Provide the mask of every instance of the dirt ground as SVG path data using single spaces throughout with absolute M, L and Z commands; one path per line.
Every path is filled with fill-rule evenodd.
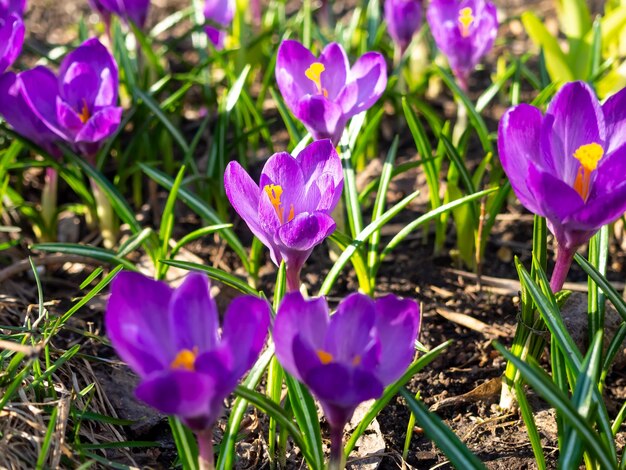
M 421 231 L 410 236 L 399 251 L 381 266 L 377 291 L 415 298 L 422 303 L 423 320 L 420 341 L 430 348 L 452 339 L 451 347 L 412 380 L 408 388 L 423 399 L 490 469 L 536 469 L 525 427 L 517 413 L 504 413 L 496 407 L 499 397 L 498 379 L 504 371 L 505 361 L 490 345 L 494 339 L 508 346 L 512 340 L 517 318 L 519 285 L 513 263 L 514 254 L 529 266 L 533 220 L 511 197 L 508 209 L 500 215 L 492 233 L 482 271 L 482 290 L 474 274 L 459 268 L 449 254 L 433 257 L 433 235 L 425 239 Z M 89 407 L 99 413 L 133 421 L 120 427 L 119 423 L 85 422 L 81 436 L 89 435 L 94 443 L 118 440 L 157 441 L 158 447 L 100 451 L 100 457 L 143 468 L 169 468 L 176 455 L 166 418 L 135 401 L 131 392 L 136 380 L 131 371 L 117 362 L 112 350 L 102 342 L 102 314 L 107 298 L 103 293 L 71 319 L 57 346 L 61 351 L 80 343 L 81 355 L 57 371 L 53 381 L 68 388 L 59 395 L 96 383 L 96 393 Z M 353 454 L 351 468 L 396 469 L 402 467 L 402 454 L 409 416 L 408 408 L 398 397 L 379 416 Z M 29 251 L 20 246 L 2 255 L 0 262 L 0 325 L 21 325 L 37 301 L 37 291 L 24 260 Z M 27 23 L 31 33 L 27 48 L 34 51 L 67 42 L 76 36 L 75 16 L 89 11 L 86 2 L 54 2 L 50 0 L 31 0 Z M 42 276 L 47 305 L 52 314 L 63 314 L 80 293 L 79 285 L 93 265 L 65 262 L 48 265 Z M 267 468 L 264 437 L 265 418 L 252 410 L 244 425 L 244 437 L 239 445 L 238 468 Z M 443 454 L 416 427 L 406 464 L 415 469 L 451 468 Z M 552 410 L 530 392 L 549 467 L 555 468 L 557 458 L 556 426 Z M 196 259 L 242 274 L 234 257 L 213 237 L 191 245 L 188 253 Z M 331 265 L 324 246 L 317 248 L 302 274 L 310 292 L 316 292 Z M 23 451 L 32 452 L 27 434 L 42 431 L 37 422 L 25 423 L 10 415 L 0 415 L 0 432 L 23 432 Z M 551 1 L 499 0 L 499 8 L 510 17 L 529 7 L 553 19 Z M 615 369 L 607 380 L 606 398 L 611 404 L 626 401 L 626 373 Z M 392 184 L 390 199 L 400 198 L 425 182 L 417 171 Z M 609 279 L 624 282 L 624 255 L 617 255 L 621 238 L 612 244 Z M 347 269 L 330 297 L 333 302 L 357 288 L 355 274 Z M 521 35 L 519 22 L 513 20 L 502 28 L 513 49 L 529 46 Z M 383 231 L 387 237 L 426 208 L 416 203 Z M 180 205 L 178 235 L 201 225 L 197 218 Z M 418 158 L 410 135 L 407 131 L 400 145 L 399 162 Z M 268 261 L 261 271 L 261 287 L 271 288 L 276 269 Z M 568 278 L 578 290 L 587 287 L 583 272 L 575 268 Z M 502 110 L 495 106 L 486 116 L 493 131 Z M 175 7 L 160 0 L 153 14 L 159 17 Z M 19 415 L 28 397 L 22 396 L 8 411 Z M 290 452 L 288 463 L 290 468 L 303 468 L 296 452 Z M 474 76 L 473 89 L 480 90 L 480 82 L 487 75 L 485 71 Z M 245 226 L 235 227 L 246 244 L 251 240 Z M 20 447 L 4 448 L 0 439 L 0 453 L 21 452 Z M 493 64 L 503 43 L 499 43 L 487 64 Z M 454 231 L 449 230 L 447 248 L 454 247 Z M 444 96 L 440 105 L 443 113 L 451 97 Z M 80 241 L 89 241 L 90 234 L 80 232 Z M 224 288 L 220 301 L 233 294 Z M 151 210 L 145 213 L 145 223 L 150 224 Z M 395 121 L 382 123 L 393 128 Z M 163 202 L 166 195 L 160 194 L 158 200 Z M 16 262 L 25 268 L 16 270 Z

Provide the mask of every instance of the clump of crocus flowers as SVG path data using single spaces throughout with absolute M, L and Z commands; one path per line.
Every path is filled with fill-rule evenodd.
M 280 45 L 277 56 L 276 69 L 276 81 L 287 106 L 298 120 L 302 122 L 315 140 L 330 139 L 337 145 L 350 118 L 372 107 L 384 92 L 387 84 L 387 70 L 385 61 L 382 55 L 376 52 L 369 52 L 361 56 L 350 68 L 347 56 L 342 46 L 336 43 L 330 43 L 323 50 L 318 58 L 298 41 L 285 39 Z
M 179 288 L 173 289 L 163 282 L 151 280 L 138 273 L 121 272 L 113 281 L 105 318 L 107 333 L 117 353 L 139 376 L 141 380 L 136 390 L 137 397 L 162 413 L 179 417 L 197 436 L 200 460 L 203 468 L 213 468 L 212 429 L 222 410 L 224 400 L 233 390 L 242 376 L 254 363 L 264 345 L 270 319 L 270 308 L 267 302 L 251 295 L 234 299 L 225 314 L 221 329 L 216 304 L 210 295 L 208 277 L 198 273 L 189 274 Z
M 262 171 L 258 186 L 238 162 L 230 162 L 225 171 L 224 182 L 226 194 L 234 209 L 263 244 L 269 248 L 272 260 L 278 266 L 285 261 L 288 290 L 297 290 L 300 286 L 300 272 L 313 249 L 334 231 L 336 225 L 331 215 L 341 196 L 343 185 L 343 173 L 340 159 L 330 139 L 311 143 L 295 157 L 285 152 L 274 154 L 267 161 Z
M 547 225 L 554 235 L 558 246 L 557 262 L 551 279 L 551 287 L 555 293 L 562 287 L 576 250 L 590 239 L 602 226 L 612 222 L 626 212 L 626 137 L 624 125 L 626 114 L 626 90 L 622 90 L 601 105 L 592 89 L 583 82 L 566 83 L 550 102 L 545 115 L 533 105 L 521 104 L 509 109 L 500 121 L 498 144 L 502 165 L 519 200 L 528 210 L 547 219 Z
M 438 48 L 445 54 L 461 88 L 467 91 L 469 76 L 485 54 L 491 50 L 497 34 L 498 26 L 496 6 L 491 2 L 483 0 L 431 0 L 427 10 L 427 18 L 431 32 Z
M 286 294 L 280 305 L 274 324 L 273 334 L 277 358 L 286 371 L 305 384 L 320 402 L 331 429 L 331 469 L 343 468 L 343 454 L 342 447 L 343 431 L 358 405 L 367 400 L 380 397 L 385 387 L 399 378 L 406 370 L 415 355 L 414 345 L 420 328 L 420 311 L 416 302 L 390 295 L 374 300 L 360 293 L 350 295 L 341 301 L 335 314 L 331 316 L 325 298 L 304 299 L 300 292 Z
M 118 68 L 113 56 L 95 37 L 86 41 L 63 59 L 57 74 L 45 67 L 40 66 L 18 73 L 9 72 L 0 77 L 0 112 L 8 123 L 20 134 L 55 154 L 59 153 L 56 143 L 65 142 L 85 157 L 93 158 L 106 138 L 116 131 L 121 120 L 122 108 L 117 106 L 118 90 Z

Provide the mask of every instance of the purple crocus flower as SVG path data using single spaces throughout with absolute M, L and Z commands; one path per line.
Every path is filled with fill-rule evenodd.
M 312 142 L 295 158 L 284 152 L 275 154 L 268 159 L 262 171 L 259 186 L 254 182 L 238 162 L 230 162 L 225 171 L 224 182 L 227 197 L 236 211 L 247 224 L 250 229 L 270 250 L 272 260 L 277 265 L 285 260 L 288 286 L 289 290 L 297 290 L 300 284 L 299 279 L 301 268 L 314 248 L 335 230 L 335 223 L 330 214 L 339 200 L 343 186 L 343 175 L 340 159 L 330 140 Z
M 231 393 L 244 373 L 252 366 L 264 344 L 270 320 L 270 312 L 268 302 L 252 296 L 239 297 L 232 301 L 225 315 L 221 331 L 215 301 L 209 296 L 209 280 L 204 274 L 194 273 L 188 275 L 180 287 L 173 289 L 163 282 L 151 280 L 138 273 L 122 272 L 113 281 L 105 317 L 107 332 L 113 346 L 119 355 L 142 379 L 135 392 L 138 398 L 165 414 L 175 415 L 196 432 L 209 431 L 221 412 L 224 399 Z
M 378 100 L 385 90 L 387 82 L 387 70 L 385 61 L 382 55 L 376 52 L 369 52 L 360 57 L 351 69 L 344 49 L 337 43 L 327 44 L 318 59 L 298 41 L 286 40 L 281 43 L 278 52 L 276 66 L 276 80 L 286 104 L 295 116 L 301 121 L 316 140 L 329 138 L 337 145 L 347 122 L 351 117 L 368 109 Z
M 224 41 L 227 33 L 222 29 L 229 26 L 233 19 L 236 7 L 235 0 L 206 0 L 204 10 L 205 19 L 223 27 L 219 29 L 213 26 L 206 26 L 205 31 L 210 40 L 214 44 L 216 49 L 221 50 L 224 46 Z
M 85 156 L 93 157 L 105 139 L 111 135 L 119 126 L 123 109 L 117 106 L 118 88 L 118 71 L 117 66 L 111 54 L 95 37 L 88 40 L 64 58 L 60 68 L 58 77 L 50 70 L 41 66 L 17 74 L 8 73 L 0 77 L 0 111 L 7 122 L 20 134 L 34 141 L 53 153 L 59 153 L 54 144 L 62 141 L 66 141 Z
M 433 36 L 438 48 L 446 55 L 451 68 L 463 89 L 467 90 L 467 82 L 470 74 L 483 57 L 492 47 L 497 34 L 498 24 L 496 7 L 493 3 L 483 0 L 432 0 L 427 9 L 427 19 Z
M 25 6 L 25 0 L 0 0 L 0 74 L 10 67 L 20 54 L 24 39 L 25 29 L 22 16 Z
M 561 289 L 573 255 L 578 247 L 586 242 L 604 225 L 610 223 L 626 212 L 626 90 L 622 90 L 600 105 L 592 89 L 583 82 L 566 83 L 552 99 L 544 116 L 538 108 L 524 104 L 509 109 L 500 121 L 498 141 L 499 152 L 502 165 L 520 202 L 530 211 L 546 218 L 548 226 L 557 240 L 559 251 L 551 284 L 555 292 Z
M 307 386 L 320 402 L 332 431 L 332 441 L 331 460 L 341 454 L 341 441 L 343 429 L 359 403 L 382 396 L 385 387 L 401 377 L 411 362 L 415 352 L 414 343 L 419 332 L 421 317 L 417 302 L 390 295 L 374 300 L 360 293 L 350 295 L 341 301 L 335 314 L 331 316 L 325 298 L 304 299 L 298 291 L 286 295 L 279 306 L 273 328 L 276 356 L 285 370 Z
M 385 0 L 384 8 L 384 12 L 389 34 L 398 46 L 403 53 L 410 43 L 414 34 L 421 28 L 422 22 L 422 4 L 421 0 Z
M 132 21 L 138 28 L 143 28 L 146 22 L 150 5 L 150 0 L 89 0 L 92 7 L 101 14 L 106 22 L 110 22 L 110 16 L 114 14 L 126 22 Z
M 110 21 L 110 16 L 115 15 L 127 22 L 131 21 L 140 28 L 144 26 L 147 18 L 150 5 L 150 0 L 89 0 L 90 6 L 103 17 L 103 19 L 107 25 Z

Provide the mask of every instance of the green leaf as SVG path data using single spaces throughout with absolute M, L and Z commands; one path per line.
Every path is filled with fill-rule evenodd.
M 327 275 L 320 289 L 320 295 L 327 295 L 344 267 L 353 254 L 362 247 L 364 243 L 374 232 L 385 224 L 390 220 L 413 200 L 420 192 L 416 191 L 399 202 L 387 211 L 380 217 L 365 227 L 339 257 Z
M 465 196 L 465 197 L 453 201 L 427 213 L 421 216 L 406 226 L 396 234 L 384 249 L 381 255 L 381 260 L 385 257 L 403 241 L 410 233 L 429 221 L 455 208 L 467 203 L 478 199 L 498 190 L 498 188 L 496 187 Z
M 103 248 L 93 246 L 67 243 L 41 243 L 32 245 L 31 249 L 47 252 L 53 252 L 81 256 L 98 260 L 115 266 L 120 265 L 129 270 L 134 271 L 138 271 L 134 264 L 111 251 Z
M 410 392 L 403 388 L 399 391 L 406 401 L 411 411 L 415 416 L 416 421 L 424 431 L 427 437 L 433 441 L 437 447 L 439 447 L 449 460 L 454 467 L 465 470 L 480 469 L 486 468 L 478 458 L 463 444 L 455 433 L 448 427 L 434 414 L 428 411 L 421 401 L 416 400 Z
M 561 49 L 556 38 L 550 34 L 541 20 L 532 11 L 526 11 L 521 16 L 522 22 L 529 36 L 536 45 L 543 49 L 546 59 L 546 65 L 552 81 L 562 83 L 568 82 L 580 78 L 587 78 L 585 77 L 575 77 L 565 55 Z
M 181 423 L 179 419 L 174 417 L 169 417 L 168 419 L 177 450 L 179 459 L 181 460 L 184 470 L 198 470 L 198 449 L 195 437 L 189 429 Z
M 169 119 L 156 101 L 150 96 L 140 89 L 136 89 L 135 93 L 160 121 L 178 144 L 183 152 L 183 153 L 187 153 L 189 149 L 189 146 L 185 138 L 176 127 Z
M 187 189 L 181 187 L 178 192 L 180 200 L 201 217 L 213 224 L 221 225 L 225 223 L 219 217 L 204 201 Z M 235 234 L 231 229 L 225 229 L 220 233 L 224 239 L 240 258 L 247 272 L 249 269 L 249 263 L 247 254 L 241 243 Z M 152 179 L 169 191 L 171 191 L 174 185 L 173 181 L 170 177 L 158 170 L 142 163 L 138 163 L 142 170 Z
M 494 342 L 494 347 L 509 361 L 513 362 L 524 378 L 545 400 L 562 414 L 567 423 L 573 427 L 580 435 L 586 448 L 601 464 L 601 468 L 616 468 L 616 461 L 611 461 L 612 452 L 602 442 L 592 426 L 578 413 L 573 404 L 552 382 L 549 376 L 530 358 L 528 363 L 523 361 L 508 351 L 500 343 Z
M 182 269 L 204 272 L 210 277 L 223 283 L 245 294 L 260 297 L 260 292 L 251 287 L 244 281 L 222 270 L 192 262 L 173 260 L 160 260 L 161 263 Z
M 235 390 L 236 395 L 243 398 L 263 412 L 276 420 L 280 426 L 286 428 L 296 444 L 300 449 L 307 463 L 313 468 L 321 468 L 321 463 L 317 467 L 317 461 L 308 451 L 307 443 L 302 434 L 282 408 L 262 394 L 253 390 L 238 385 Z
M 447 341 L 434 348 L 414 361 L 400 379 L 385 388 L 382 396 L 374 402 L 357 427 L 353 432 L 344 449 L 346 459 L 354 448 L 358 439 L 366 430 L 369 425 L 381 411 L 396 395 L 404 385 L 408 383 L 416 374 L 438 357 L 451 345 L 452 341 Z

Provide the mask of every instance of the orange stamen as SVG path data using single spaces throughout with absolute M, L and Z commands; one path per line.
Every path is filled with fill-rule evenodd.
M 318 62 L 313 62 L 305 72 L 305 76 L 312 81 L 313 81 L 317 88 L 319 94 L 323 94 L 324 97 L 328 97 L 328 91 L 322 87 L 321 80 L 321 74 L 325 71 L 325 67 L 322 63 Z
M 185 349 L 181 350 L 170 364 L 170 368 L 175 369 L 184 369 L 190 371 L 195 371 L 195 361 L 198 355 L 198 348 L 194 346 L 193 350 Z
M 277 215 L 281 224 L 285 223 L 284 222 L 283 216 L 284 214 L 284 209 L 281 204 L 281 198 L 283 191 L 282 187 L 279 185 L 266 185 L 264 188 L 265 193 L 268 195 L 270 202 L 274 208 Z
M 458 20 L 460 24 L 461 34 L 464 37 L 468 37 L 470 33 L 470 25 L 474 22 L 475 18 L 471 7 L 465 7 L 460 10 Z
M 80 121 L 84 124 L 90 119 L 91 115 L 86 100 L 83 100 L 83 106 L 80 114 L 79 115 Z
M 585 202 L 587 201 L 590 190 L 591 176 L 592 172 L 596 170 L 599 160 L 603 157 L 604 151 L 602 147 L 596 143 L 581 145 L 574 153 L 573 156 L 581 163 L 574 184 L 574 188 Z
M 334 358 L 332 354 L 327 352 L 323 350 L 319 350 L 318 349 L 317 354 L 322 364 L 326 365 L 332 362 Z

